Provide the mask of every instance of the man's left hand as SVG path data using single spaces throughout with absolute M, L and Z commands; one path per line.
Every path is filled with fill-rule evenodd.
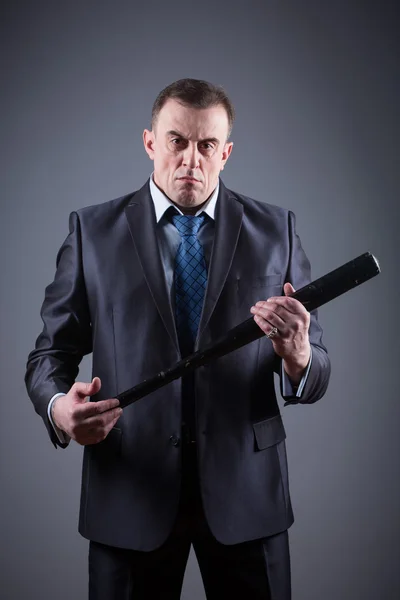
M 289 296 L 296 291 L 290 283 L 285 283 L 284 288 L 285 296 L 271 297 L 264 301 L 259 301 L 250 309 L 257 324 L 267 336 L 275 326 L 278 332 L 270 338 L 276 353 L 283 359 L 285 371 L 294 384 L 299 382 L 310 359 L 311 348 L 309 338 L 310 314 L 298 300 Z

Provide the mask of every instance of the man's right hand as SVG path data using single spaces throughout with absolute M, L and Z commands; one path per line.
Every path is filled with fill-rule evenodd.
M 96 376 L 91 383 L 76 382 L 66 395 L 58 397 L 53 404 L 52 409 L 52 417 L 57 427 L 67 434 L 78 443 L 82 445 L 95 444 L 100 442 L 105 439 L 109 432 L 116 423 L 122 413 L 122 408 L 119 407 L 119 400 L 114 398 L 95 402 L 87 402 L 88 397 L 98 393 L 101 387 L 101 380 Z

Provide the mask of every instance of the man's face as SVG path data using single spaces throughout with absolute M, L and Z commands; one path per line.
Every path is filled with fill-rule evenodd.
M 146 151 L 154 163 L 154 180 L 157 186 L 176 204 L 184 209 L 196 208 L 207 200 L 217 185 L 219 175 L 231 153 L 233 142 L 226 142 L 229 127 L 226 109 L 221 105 L 205 109 L 196 109 L 184 106 L 175 100 L 169 98 L 160 112 L 154 130 L 144 130 L 143 138 Z

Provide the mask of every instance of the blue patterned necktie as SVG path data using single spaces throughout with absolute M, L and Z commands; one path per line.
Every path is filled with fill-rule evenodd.
M 201 314 L 207 280 L 207 273 L 203 248 L 197 237 L 198 232 L 204 220 L 205 216 L 179 215 L 174 214 L 171 218 L 181 237 L 181 242 L 178 248 L 175 263 L 174 281 L 175 285 L 175 308 L 176 324 L 182 356 L 189 354 L 193 351 Z

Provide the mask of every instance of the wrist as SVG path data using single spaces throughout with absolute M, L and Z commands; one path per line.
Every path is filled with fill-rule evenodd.
M 60 423 L 59 420 L 59 411 L 57 410 L 57 406 L 58 402 L 62 396 L 59 396 L 54 399 L 51 406 L 50 413 L 51 411 L 51 416 L 55 425 L 58 429 L 63 430 L 63 428 Z
M 304 352 L 298 353 L 294 356 L 289 358 L 285 358 L 283 361 L 284 370 L 290 379 L 293 384 L 299 384 L 306 370 L 310 360 L 311 352 L 311 348 L 309 344 Z

